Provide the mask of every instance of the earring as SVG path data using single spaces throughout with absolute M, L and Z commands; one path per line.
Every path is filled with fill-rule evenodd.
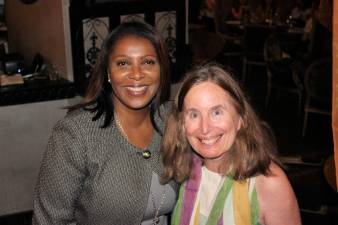
M 111 83 L 109 72 L 108 74 L 107 72 L 108 82 Z

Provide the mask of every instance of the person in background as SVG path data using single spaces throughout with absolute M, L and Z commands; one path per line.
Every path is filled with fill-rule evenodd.
M 304 21 L 305 19 L 305 24 L 304 29 L 303 27 L 304 33 L 302 39 L 302 41 L 306 43 L 307 45 L 310 40 L 311 35 L 314 21 L 315 18 L 317 17 L 318 11 L 319 0 L 314 0 L 312 3 L 311 8 L 307 10 L 306 11 L 303 15 Z
M 309 49 L 309 53 L 313 59 L 324 58 L 328 58 L 332 57 L 332 36 L 333 6 L 333 0 L 319 0 L 318 9 L 315 14 L 315 16 L 313 20 L 312 31 L 310 39 Z
M 312 4 L 310 17 L 308 19 L 304 28 L 304 33 L 302 39 L 302 47 L 300 52 L 297 56 L 299 66 L 298 66 L 301 73 L 304 73 L 307 67 L 312 63 L 317 60 L 325 58 L 332 58 L 332 26 L 333 0 L 313 0 Z
M 276 148 L 273 133 L 256 115 L 238 84 L 232 77 L 229 72 L 216 65 L 209 64 L 194 70 L 187 74 L 183 81 L 176 97 L 172 112 L 168 118 L 164 136 L 162 140 L 163 161 L 165 169 L 162 178 L 163 183 L 173 179 L 182 184 L 180 188 L 178 201 L 175 208 L 172 219 L 172 225 L 217 224 L 232 225 L 239 224 L 250 225 L 254 224 L 269 225 L 301 225 L 300 214 L 296 198 L 289 182 L 281 167 L 275 152 Z
M 254 6 L 252 3 L 251 6 L 251 21 L 254 23 L 259 23 L 266 22 L 271 23 L 274 18 L 279 12 L 279 8 L 277 4 L 276 0 L 256 0 Z
M 243 17 L 245 12 L 245 8 L 244 8 L 246 4 L 246 0 L 235 0 L 233 3 L 231 10 L 232 17 L 236 20 L 242 20 Z
M 303 9 L 302 4 L 302 2 L 298 0 L 294 2 L 290 12 L 290 16 L 294 19 L 302 19 L 303 12 L 302 7 Z
M 111 224 L 130 225 L 167 224 L 167 216 L 173 209 L 176 199 L 176 192 L 174 182 L 163 185 L 159 184 L 159 176 L 162 172 L 163 167 L 159 151 L 164 121 L 168 107 L 165 103 L 169 95 L 168 85 L 169 81 L 168 58 L 165 45 L 159 33 L 151 26 L 145 23 L 137 22 L 128 22 L 120 25 L 108 35 L 102 46 L 94 73 L 92 75 L 87 92 L 82 103 L 73 107 L 65 118 L 59 121 L 53 129 L 46 152 L 43 159 L 35 192 L 34 203 L 33 225 L 42 225 L 55 224 L 64 225 L 73 224 L 104 225 Z
M 214 32 L 216 31 L 215 22 L 216 0 L 204 0 L 200 13 L 201 19 L 204 24 L 209 32 Z
M 290 13 L 288 20 L 292 27 L 299 27 L 304 28 L 306 22 L 304 19 L 304 13 L 302 1 L 298 0 L 294 2 L 291 8 Z

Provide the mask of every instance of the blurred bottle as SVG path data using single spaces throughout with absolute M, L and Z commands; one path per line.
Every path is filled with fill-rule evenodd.
M 48 64 L 45 69 L 45 72 L 49 79 L 49 80 L 54 81 L 58 80 L 60 79 L 60 75 L 59 70 L 57 65 L 53 64 Z

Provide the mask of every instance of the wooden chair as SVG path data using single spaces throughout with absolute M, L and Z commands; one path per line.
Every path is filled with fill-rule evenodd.
M 298 98 L 298 113 L 301 114 L 303 91 L 303 86 L 300 78 L 297 72 L 294 68 L 292 59 L 287 57 L 283 57 L 283 52 L 281 48 L 280 41 L 275 34 L 271 34 L 267 39 L 264 46 L 264 59 L 266 64 L 267 76 L 267 89 L 265 101 L 265 107 L 267 110 L 273 89 L 278 92 L 285 92 L 287 93 L 296 94 Z
M 331 116 L 332 104 L 332 63 L 331 59 L 320 59 L 313 62 L 306 70 L 304 79 L 305 93 L 304 116 L 302 134 L 303 138 L 305 135 L 308 121 L 308 117 L 309 113 L 319 114 L 329 116 Z
M 247 73 L 251 72 L 252 67 L 265 67 L 266 65 L 263 54 L 264 46 L 266 40 L 268 36 L 271 32 L 271 27 L 267 26 L 259 25 L 245 25 L 244 31 L 243 48 L 243 64 L 242 77 L 242 81 L 245 82 L 246 77 Z

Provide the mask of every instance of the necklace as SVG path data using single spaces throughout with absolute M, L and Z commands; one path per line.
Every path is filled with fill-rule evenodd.
M 154 195 L 152 191 L 150 191 L 152 204 L 155 212 L 154 218 L 152 220 L 152 225 L 154 225 L 158 224 L 160 220 L 159 215 L 161 209 L 164 204 L 166 197 L 166 186 L 164 186 L 164 189 L 162 194 L 160 203 L 157 209 L 155 202 L 155 198 Z M 115 122 L 123 137 L 130 143 L 131 143 L 118 117 L 116 112 L 114 110 L 114 116 Z M 147 149 L 142 152 L 142 154 L 143 158 L 148 159 L 151 157 L 151 152 Z
M 116 111 L 114 111 L 114 115 L 115 123 L 120 131 L 123 137 L 130 143 L 131 143 L 131 142 L 128 137 L 128 136 L 125 131 L 117 115 Z M 151 153 L 148 149 L 144 149 L 141 153 L 143 157 L 143 158 L 148 159 L 151 157 Z
M 155 199 L 155 198 L 152 192 L 151 193 L 151 198 L 153 206 L 155 213 L 154 218 L 152 220 L 152 224 L 154 225 L 158 224 L 160 220 L 159 215 L 160 210 L 162 207 L 165 201 L 166 197 L 166 186 L 164 186 L 164 189 L 162 194 L 160 203 L 158 207 L 159 208 L 156 208 Z

